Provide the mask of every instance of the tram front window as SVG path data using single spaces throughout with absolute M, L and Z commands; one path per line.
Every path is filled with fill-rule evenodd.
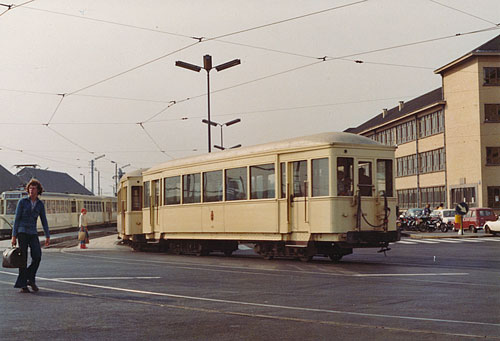
M 358 184 L 361 197 L 362 196 L 372 196 L 373 179 L 371 162 L 365 161 L 358 161 Z
M 6 200 L 6 214 L 9 215 L 14 215 L 16 210 L 17 205 L 17 201 L 15 200 Z
M 327 196 L 329 193 L 329 169 L 328 158 L 324 158 L 320 159 L 316 159 L 312 160 L 312 196 Z
M 393 168 L 392 164 L 393 164 L 392 160 L 377 160 L 377 185 L 378 191 L 384 191 L 387 197 L 393 197 Z
M 353 176 L 353 158 L 338 157 L 337 160 L 337 196 L 353 196 L 353 180 L 352 182 Z
M 292 176 L 293 182 L 292 195 L 295 197 L 303 197 L 307 196 L 307 161 L 297 161 L 292 163 Z

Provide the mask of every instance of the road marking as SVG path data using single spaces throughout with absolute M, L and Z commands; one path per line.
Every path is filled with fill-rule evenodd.
M 500 339 L 500 337 L 458 333 L 443 332 L 435 330 L 415 329 L 411 329 L 378 325 L 364 324 L 358 323 L 340 322 L 325 320 L 317 320 L 285 316 L 265 314 L 249 313 L 232 311 L 217 309 L 209 309 L 205 308 L 161 303 L 134 299 L 126 299 L 112 298 L 79 292 L 58 289 L 46 288 L 42 287 L 43 290 L 79 296 L 97 298 L 103 300 L 117 300 L 130 303 L 161 307 L 207 313 L 212 313 L 259 318 L 306 323 L 328 325 L 333 325 L 343 327 L 352 327 L 374 329 L 381 329 L 393 332 L 403 332 L 421 334 L 442 335 L 458 337 L 465 337 L 477 339 L 481 338 L 494 339 Z M 7 284 L 11 283 L 0 280 L 0 283 Z
M 191 296 L 165 293 L 116 287 L 62 280 L 51 279 L 39 277 L 39 279 L 80 286 L 116 291 L 155 296 L 158 296 L 197 301 L 209 302 L 242 306 L 249 306 L 269 308 L 308 312 L 314 312 L 344 315 L 393 319 L 419 321 L 446 323 L 454 324 L 475 325 L 500 327 L 500 324 L 496 323 L 490 323 L 475 321 L 466 321 L 443 319 L 407 316 L 402 316 L 382 314 L 356 312 L 352 311 L 346 311 L 326 309 L 282 305 L 240 301 L 212 298 Z
M 421 273 L 419 274 L 356 274 L 351 276 L 356 277 L 396 277 L 403 276 L 401 277 L 408 276 L 462 276 L 469 275 L 469 273 Z
M 406 244 L 410 245 L 417 244 L 416 242 L 404 240 L 399 240 L 401 241 L 396 242 L 396 244 Z
M 464 242 L 465 242 L 479 243 L 484 242 L 478 239 L 460 239 Z
M 461 240 L 459 240 L 452 238 L 442 238 L 444 239 L 439 239 L 440 242 L 449 243 L 461 243 Z
M 430 244 L 436 244 L 440 242 L 436 241 L 427 239 L 415 239 L 415 242 L 419 243 Z
M 159 279 L 162 277 L 146 277 L 142 276 L 144 277 L 84 277 L 64 278 L 55 278 L 53 279 L 62 280 L 120 280 L 139 279 Z
M 490 237 L 486 237 L 481 239 L 484 239 L 482 240 L 491 241 L 500 242 L 500 238 Z

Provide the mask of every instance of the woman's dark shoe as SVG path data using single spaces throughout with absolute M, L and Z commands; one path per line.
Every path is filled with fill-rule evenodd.
M 29 287 L 30 285 L 31 287 L 34 292 L 38 292 L 39 290 L 38 286 L 33 282 L 29 282 L 27 283 Z
M 30 289 L 29 291 L 28 287 L 23 287 L 22 289 L 21 287 L 20 293 L 30 293 Z

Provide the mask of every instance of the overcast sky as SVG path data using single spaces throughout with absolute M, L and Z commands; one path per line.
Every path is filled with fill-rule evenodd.
M 238 58 L 242 64 L 220 72 L 210 71 L 212 120 L 221 123 L 240 118 L 241 123 L 224 128 L 224 147 L 240 144 L 245 146 L 328 131 L 341 131 L 360 124 L 381 112 L 383 108 L 394 108 L 400 100 L 407 101 L 441 86 L 441 78 L 434 70 L 461 56 L 500 34 L 500 0 L 302 0 L 273 1 L 247 0 L 140 0 L 35 0 L 13 8 L 0 7 L 0 66 L 0 164 L 15 174 L 17 164 L 37 164 L 43 169 L 65 172 L 90 187 L 90 159 L 106 154 L 94 165 L 100 170 L 103 194 L 111 194 L 115 167 L 111 160 L 122 166 L 129 164 L 125 171 L 149 167 L 168 160 L 207 152 L 207 127 L 200 121 L 207 116 L 207 87 L 205 70 L 198 73 L 174 66 L 177 60 L 202 66 L 205 53 L 212 55 L 214 66 Z M 220 127 L 212 130 L 213 144 L 220 144 Z

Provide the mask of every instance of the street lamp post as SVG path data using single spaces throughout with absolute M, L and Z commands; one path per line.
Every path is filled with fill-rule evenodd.
M 236 119 L 232 120 L 221 124 L 214 121 L 209 121 L 205 119 L 202 120 L 203 123 L 211 125 L 215 127 L 220 125 L 220 146 L 216 145 L 214 145 L 214 147 L 221 150 L 225 150 L 227 148 L 224 148 L 223 143 L 223 126 L 227 127 L 237 123 L 242 122 L 241 121 L 240 117 Z M 232 147 L 229 148 L 231 149 L 241 147 L 241 143 Z
M 91 191 L 94 195 L 94 163 L 95 161 L 104 157 L 105 157 L 105 154 L 103 154 L 91 160 Z
M 205 69 L 207 73 L 207 95 L 208 117 L 208 122 L 211 122 L 210 117 L 210 80 L 209 73 L 212 68 L 212 57 L 208 54 L 203 57 L 203 69 Z M 202 68 L 202 67 L 192 64 L 181 61 L 176 61 L 175 65 L 192 71 L 199 72 Z M 234 60 L 221 64 L 215 67 L 218 72 L 237 65 L 241 63 L 240 59 L 234 59 Z M 212 125 L 208 124 L 208 152 L 211 153 L 211 126 Z
M 113 178 L 115 179 L 115 189 L 114 193 L 116 197 L 118 190 L 117 188 L 119 179 L 118 172 L 118 163 L 116 161 L 112 161 L 110 162 L 115 164 L 115 174 Z M 126 164 L 120 168 L 120 174 L 122 170 L 122 169 L 126 167 L 130 166 L 130 164 Z

